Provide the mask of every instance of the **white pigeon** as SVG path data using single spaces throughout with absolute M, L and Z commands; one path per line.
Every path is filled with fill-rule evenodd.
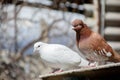
M 74 69 L 82 67 L 88 66 L 89 62 L 81 57 L 82 56 L 78 56 L 80 55 L 67 47 L 63 45 L 57 44 L 49 44 L 41 42 L 36 42 L 34 45 L 34 52 L 35 52 L 39 53 L 42 60 L 44 64 L 52 68 L 57 69 L 59 68 L 61 71 L 67 70 Z

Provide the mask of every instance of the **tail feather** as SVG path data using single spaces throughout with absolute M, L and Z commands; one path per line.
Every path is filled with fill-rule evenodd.
M 89 61 L 85 60 L 86 59 L 81 58 L 81 64 L 80 62 L 79 67 L 84 67 L 89 66 Z

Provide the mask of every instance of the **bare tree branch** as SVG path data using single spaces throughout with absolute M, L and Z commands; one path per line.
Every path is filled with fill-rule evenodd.
M 16 54 L 18 51 L 18 43 L 17 39 L 18 33 L 17 20 L 17 16 L 20 11 L 22 8 L 22 6 L 20 6 L 19 10 L 17 6 L 15 6 L 14 13 L 14 21 L 15 25 L 14 26 L 14 45 L 15 49 L 14 47 L 15 50 L 14 50 Z M 15 1 L 15 3 L 16 3 L 16 2 Z M 18 9 L 18 10 L 17 11 L 17 9 Z
M 64 19 L 56 19 L 58 20 L 54 20 L 48 27 L 47 25 L 40 27 L 42 28 L 42 32 L 41 33 L 43 34 L 39 35 L 39 38 L 35 40 L 32 41 L 25 46 L 21 49 L 19 54 L 18 55 L 15 59 L 16 62 L 17 60 L 18 62 L 19 58 L 20 60 L 26 50 L 32 46 L 35 42 L 41 41 L 48 42 L 48 35 L 49 31 L 53 28 L 53 26 L 55 23 L 60 21 Z M 44 23 L 44 22 L 43 21 L 43 23 Z

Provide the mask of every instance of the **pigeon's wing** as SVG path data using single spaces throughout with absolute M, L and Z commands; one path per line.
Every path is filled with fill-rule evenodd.
M 47 60 L 54 63 L 64 64 L 71 65 L 76 65 L 80 64 L 81 58 L 78 54 L 67 47 L 62 45 L 55 44 L 51 44 L 47 46 L 46 45 L 46 49 L 45 47 L 43 53 L 48 53 L 46 55 L 44 54 L 45 55 Z

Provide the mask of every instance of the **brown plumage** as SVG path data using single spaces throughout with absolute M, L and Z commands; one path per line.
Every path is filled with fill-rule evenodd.
M 107 62 L 120 62 L 120 55 L 112 49 L 112 48 L 105 40 L 102 36 L 97 33 L 96 33 L 89 29 L 87 25 L 82 22 L 84 21 L 77 19 L 75 19 L 72 23 L 73 27 L 73 31 L 74 29 L 76 33 L 76 43 L 78 48 L 83 54 L 86 59 L 90 61 L 90 63 L 93 62 L 98 62 L 99 66 L 101 64 L 105 64 Z

